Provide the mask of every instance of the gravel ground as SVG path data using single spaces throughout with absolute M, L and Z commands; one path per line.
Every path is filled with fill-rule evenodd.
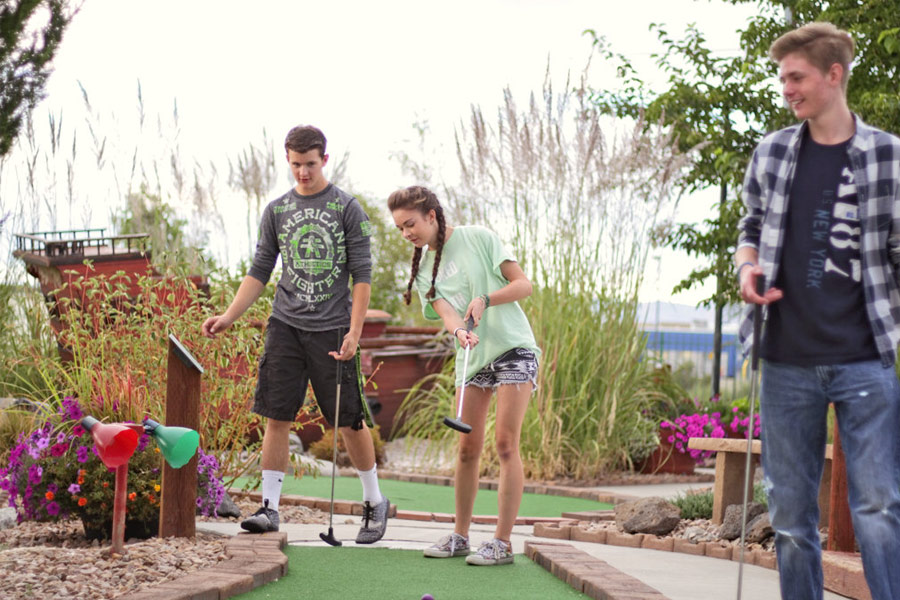
M 25 522 L 0 532 L 0 598 L 35 599 L 67 598 L 81 600 L 105 600 L 136 591 L 207 567 L 227 558 L 224 550 L 228 537 L 199 532 L 195 538 L 155 538 L 127 542 L 124 556 L 112 552 L 109 542 L 86 541 L 79 520 L 60 523 L 43 523 Z M 282 506 L 278 512 L 282 522 L 309 523 L 327 523 L 327 514 L 301 506 Z M 243 515 L 250 516 L 259 506 L 250 500 L 238 500 Z

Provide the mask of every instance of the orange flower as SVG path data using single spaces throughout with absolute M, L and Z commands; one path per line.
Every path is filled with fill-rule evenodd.
M 84 477 L 80 476 L 77 479 L 77 484 L 79 485 L 83 485 L 84 483 Z
M 102 487 L 107 488 L 108 488 L 109 484 L 109 483 L 104 481 L 102 484 Z
M 149 494 L 148 497 L 150 504 L 154 504 L 156 501 L 156 499 L 154 495 L 153 494 Z
M 162 487 L 158 484 L 157 483 L 154 487 L 154 489 L 156 492 L 160 492 L 161 488 Z
M 55 500 L 54 499 L 55 496 L 53 492 L 49 491 L 48 490 L 45 494 L 45 498 L 49 501 Z
M 88 501 L 87 500 L 85 497 L 81 497 L 78 501 L 78 506 L 82 506 L 82 507 L 86 505 Z
M 128 494 L 128 499 L 132 501 L 134 501 L 135 500 L 137 496 L 136 492 L 132 492 Z
M 81 477 L 82 477 L 86 475 L 86 470 L 82 469 L 81 468 L 78 472 L 78 476 Z
M 156 453 L 160 453 L 161 451 L 159 447 L 158 446 L 154 448 L 154 450 Z

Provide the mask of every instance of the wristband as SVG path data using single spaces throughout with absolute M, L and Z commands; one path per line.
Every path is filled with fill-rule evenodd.
M 756 267 L 756 263 L 751 262 L 747 261 L 738 266 L 736 273 L 738 283 L 740 283 L 740 279 L 743 268 L 748 266 L 752 267 Z
M 454 337 L 458 337 L 458 331 L 463 330 L 465 330 L 465 327 L 456 327 L 458 328 L 454 329 L 453 334 Z
M 490 305 L 490 300 L 488 294 L 482 294 L 482 295 L 478 297 L 481 298 L 484 304 L 486 310 Z

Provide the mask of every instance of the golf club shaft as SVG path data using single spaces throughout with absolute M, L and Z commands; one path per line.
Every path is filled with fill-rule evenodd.
M 742 511 L 737 596 L 737 600 L 742 600 L 742 586 L 748 507 L 748 496 L 751 484 L 750 478 L 752 455 L 752 445 L 754 429 L 754 406 L 757 393 L 759 350 L 762 322 L 762 306 L 756 303 L 753 308 L 753 335 L 751 351 L 751 380 L 750 384 L 747 435 L 747 444 L 745 462 L 745 476 L 742 500 Z M 765 278 L 760 274 L 756 279 L 756 293 L 762 296 L 765 292 Z
M 334 510 L 334 494 L 337 465 L 337 443 L 339 431 L 340 404 L 341 398 L 341 385 L 343 361 L 338 357 L 337 364 L 337 377 L 335 407 L 335 413 L 333 429 L 333 449 L 330 510 L 329 529 L 330 531 L 332 526 Z M 339 327 L 338 332 L 338 352 L 340 352 L 342 341 L 341 331 Z
M 465 350 L 464 357 L 463 375 L 463 379 L 460 390 L 460 394 L 457 411 L 457 419 L 461 420 L 462 416 L 464 396 L 466 380 L 468 360 L 469 356 L 470 348 L 468 345 Z

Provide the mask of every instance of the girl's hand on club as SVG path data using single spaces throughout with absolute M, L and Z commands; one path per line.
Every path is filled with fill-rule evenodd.
M 463 320 L 467 322 L 470 317 L 474 319 L 474 325 L 478 326 L 486 308 L 483 300 L 480 296 L 473 299 L 468 306 Z
M 457 330 L 457 339 L 462 346 L 471 348 L 478 344 L 478 336 L 473 332 L 467 332 L 463 329 Z

